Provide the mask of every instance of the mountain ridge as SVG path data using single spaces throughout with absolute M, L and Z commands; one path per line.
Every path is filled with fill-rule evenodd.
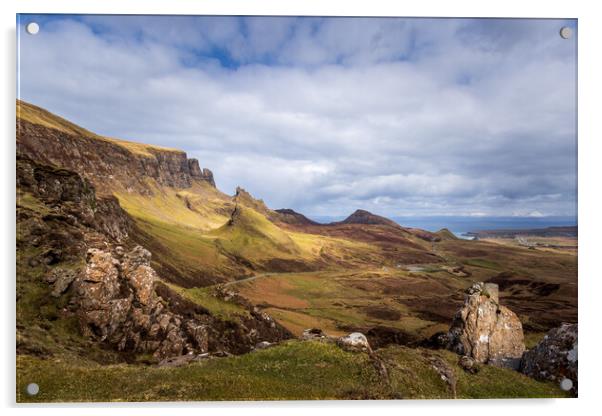
M 190 188 L 195 181 L 203 181 L 215 187 L 213 173 L 208 169 L 201 169 L 197 159 L 187 157 L 185 151 L 109 138 L 98 135 L 76 125 L 37 106 L 17 100 L 17 154 L 28 157 L 34 160 L 76 171 L 87 177 L 101 194 L 111 194 L 116 190 L 152 194 L 152 188 L 144 180 L 150 178 L 160 185 L 176 188 Z

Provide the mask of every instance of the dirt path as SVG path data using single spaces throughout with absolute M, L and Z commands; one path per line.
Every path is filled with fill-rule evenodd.
M 266 277 L 271 277 L 285 275 L 295 275 L 314 274 L 318 274 L 330 271 L 311 271 L 309 272 L 271 272 L 258 274 L 242 279 L 224 283 L 221 285 L 225 286 L 229 286 L 240 283 L 252 281 L 259 278 Z
M 272 275 L 282 274 L 280 273 L 261 273 L 263 274 L 259 274 L 251 276 L 247 278 L 242 279 L 224 283 L 223 286 L 229 286 L 235 284 L 252 281 L 258 278 L 265 277 L 274 276 Z

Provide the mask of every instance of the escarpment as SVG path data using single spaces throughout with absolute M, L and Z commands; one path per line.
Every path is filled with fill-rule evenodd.
M 215 187 L 213 175 L 209 169 L 201 169 L 196 159 L 188 159 L 184 151 L 106 138 L 76 127 L 66 128 L 60 121 L 67 122 L 33 105 L 19 101 L 18 105 L 17 132 L 17 154 L 47 164 L 75 171 L 91 181 L 99 194 L 110 195 L 116 191 L 152 194 L 154 190 L 148 180 L 153 179 L 157 185 L 178 188 L 190 188 L 195 181 L 203 181 Z M 44 116 L 42 121 L 40 114 Z

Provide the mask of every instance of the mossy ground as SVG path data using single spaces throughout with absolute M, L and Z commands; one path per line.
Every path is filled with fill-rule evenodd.
M 116 365 L 74 364 L 64 360 L 44 360 L 28 356 L 18 356 L 18 402 L 152 401 L 263 400 L 358 399 L 453 399 L 453 394 L 425 356 L 424 351 L 397 346 L 388 348 L 379 352 L 389 371 L 390 383 L 379 375 L 368 354 L 345 352 L 333 344 L 313 341 L 289 341 L 277 346 L 239 356 L 203 360 L 179 368 L 164 368 L 127 364 Z M 440 356 L 452 368 L 457 378 L 457 398 L 565 397 L 562 391 L 553 384 L 538 382 L 511 370 L 486 366 L 476 375 L 465 374 L 457 365 L 457 356 L 448 352 L 429 352 Z M 36 382 L 40 387 L 40 394 L 32 397 L 23 393 L 29 382 Z
M 189 300 L 200 305 L 209 310 L 212 315 L 225 319 L 235 319 L 240 316 L 249 316 L 249 311 L 241 306 L 233 302 L 225 301 L 213 295 L 213 288 L 182 288 L 173 284 L 165 283 L 171 288 L 184 297 Z

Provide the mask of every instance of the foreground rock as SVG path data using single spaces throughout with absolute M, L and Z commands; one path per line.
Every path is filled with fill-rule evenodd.
M 526 352 L 523 356 L 520 367 L 520 371 L 529 376 L 539 380 L 547 380 L 561 382 L 566 379 L 564 386 L 572 387 L 569 389 L 576 397 L 577 393 L 578 357 L 578 329 L 577 324 L 572 324 L 564 323 L 560 327 L 550 330 L 543 339 L 533 349 Z
M 371 353 L 372 350 L 365 335 L 359 332 L 355 332 L 343 337 L 340 337 L 337 341 L 337 345 L 346 351 Z
M 489 283 L 476 283 L 466 291 L 464 306 L 459 310 L 454 318 L 448 335 L 449 339 L 448 348 L 459 354 L 473 358 L 477 363 L 486 363 L 518 369 L 519 363 L 525 349 L 522 325 L 516 314 L 507 308 L 499 304 L 498 285 Z
M 288 333 L 274 323 L 273 319 L 263 313 L 251 311 L 250 317 L 242 317 L 239 326 L 232 322 L 227 323 L 214 318 L 208 311 L 170 291 L 168 287 L 163 285 L 160 291 L 163 297 L 158 295 L 155 286 L 159 278 L 150 264 L 151 254 L 139 245 L 125 255 L 119 246 L 113 252 L 97 249 L 88 250 L 86 269 L 75 282 L 77 311 L 83 334 L 115 346 L 118 350 L 152 354 L 157 360 L 183 355 L 201 354 L 210 351 L 220 351 L 237 353 L 248 352 L 260 341 L 275 341 L 288 337 Z

